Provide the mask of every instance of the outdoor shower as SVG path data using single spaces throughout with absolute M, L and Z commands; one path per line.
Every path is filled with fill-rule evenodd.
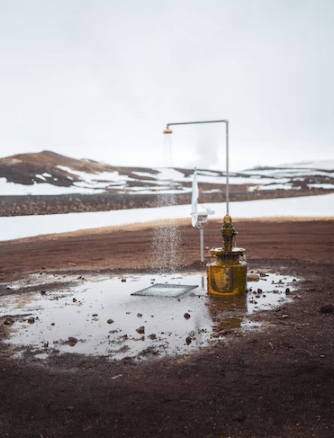
M 226 136 L 226 214 L 224 218 L 223 225 L 221 230 L 224 243 L 224 248 L 215 248 L 210 250 L 210 255 L 217 259 L 213 262 L 207 264 L 208 292 L 214 295 L 238 295 L 246 293 L 247 275 L 247 266 L 246 262 L 239 259 L 244 257 L 245 249 L 241 248 L 234 248 L 233 245 L 234 238 L 237 233 L 232 223 L 232 220 L 229 214 L 229 124 L 228 120 L 213 120 L 209 121 L 202 121 L 175 123 L 168 123 L 163 133 L 166 134 L 172 134 L 173 132 L 169 126 L 197 124 L 224 123 L 226 128 L 225 134 Z

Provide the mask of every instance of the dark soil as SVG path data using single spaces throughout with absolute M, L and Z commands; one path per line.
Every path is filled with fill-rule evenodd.
M 226 332 L 226 343 L 218 342 L 200 353 L 168 359 L 149 358 L 140 362 L 130 359 L 114 362 L 102 357 L 92 358 L 73 355 L 52 356 L 46 360 L 38 360 L 27 354 L 21 359 L 12 359 L 8 345 L 2 344 L 0 359 L 0 437 L 185 437 L 303 437 L 334 437 L 334 334 L 334 260 L 333 241 L 334 221 L 294 222 L 275 223 L 269 222 L 239 221 L 234 224 L 239 232 L 237 244 L 247 248 L 249 268 L 294 275 L 300 279 L 294 301 L 278 309 L 257 314 L 258 321 L 267 321 L 266 329 L 247 333 L 237 329 Z M 147 270 L 152 228 L 130 231 L 90 232 L 1 243 L 0 261 L 2 281 L 18 278 L 45 268 L 45 272 L 79 273 L 114 272 L 129 269 Z M 204 269 L 198 260 L 198 231 L 184 225 L 181 229 L 183 240 L 180 262 L 182 269 Z M 204 229 L 207 246 L 221 246 L 219 228 L 213 221 Z M 1 326 L 2 337 L 6 335 L 7 326 Z
M 54 214 L 60 214 L 78 212 L 108 211 L 124 209 L 143 208 L 150 208 L 159 206 L 156 193 L 140 194 L 134 194 L 122 193 L 119 189 L 111 192 L 91 194 L 78 194 L 76 193 L 64 195 L 32 195 L 0 196 L 0 217 Z M 304 191 L 288 190 L 271 190 L 247 192 L 247 185 L 230 185 L 230 201 L 244 201 L 318 195 L 331 193 L 334 190 L 318 189 L 308 189 Z M 214 184 L 207 184 L 201 183 L 202 190 L 199 195 L 199 203 L 212 203 L 225 201 L 225 186 L 216 184 L 213 186 L 220 191 L 213 193 L 206 193 L 205 190 L 210 190 Z M 191 204 L 191 193 L 181 193 L 173 196 L 173 204 L 180 205 Z M 137 187 L 141 185 L 137 181 L 132 184 Z

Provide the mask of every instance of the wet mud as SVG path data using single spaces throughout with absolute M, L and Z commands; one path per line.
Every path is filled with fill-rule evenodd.
M 332 437 L 334 428 L 334 307 L 333 222 L 281 223 L 237 222 L 238 245 L 247 248 L 249 273 L 270 272 L 298 279 L 291 289 L 291 300 L 271 310 L 262 310 L 253 314 L 252 321 L 264 329 L 240 330 L 240 315 L 232 311 L 224 321 L 216 321 L 215 328 L 219 337 L 211 344 L 193 353 L 156 358 L 149 345 L 143 352 L 144 361 L 129 356 L 119 360 L 111 360 L 103 356 L 90 356 L 79 354 L 46 354 L 42 348 L 37 354 L 26 352 L 19 358 L 14 357 L 13 348 L 5 342 L 1 342 L 0 365 L 0 436 L 19 437 L 205 437 Z M 57 294 L 53 281 L 81 285 L 102 275 L 125 275 L 127 262 L 133 274 L 144 273 L 149 261 L 149 236 L 154 235 L 149 229 L 108 234 L 87 234 L 49 239 L 27 239 L 2 245 L 0 266 L 2 275 L 1 299 L 13 298 L 18 291 L 31 293 L 41 277 L 54 278 L 44 288 L 45 294 Z M 198 236 L 191 228 L 183 227 L 181 231 L 180 271 L 197 272 L 204 267 L 196 261 Z M 206 236 L 208 245 L 216 246 L 218 232 L 208 226 Z M 0 324 L 0 336 L 5 341 L 12 326 Z M 250 300 L 257 301 L 260 287 L 253 281 Z M 139 322 L 144 317 L 138 317 L 137 329 L 146 324 Z M 217 318 L 218 309 L 212 311 L 211 318 Z M 80 337 L 76 342 L 72 348 L 80 344 Z M 76 340 L 67 338 L 68 344 Z M 32 314 L 23 318 L 36 317 Z

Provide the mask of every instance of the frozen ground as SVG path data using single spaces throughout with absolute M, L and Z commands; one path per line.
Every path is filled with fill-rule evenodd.
M 146 222 L 167 219 L 190 218 L 190 205 L 179 205 L 166 207 L 123 210 L 116 210 L 107 212 L 75 213 L 52 215 L 34 216 L 0 217 L 0 241 L 29 237 L 45 234 L 63 233 L 86 229 Z M 230 213 L 233 218 L 243 218 L 289 216 L 303 217 L 307 216 L 314 217 L 334 216 L 334 194 L 310 196 L 253 201 L 237 202 L 230 203 Z M 204 206 L 215 212 L 210 218 L 222 218 L 225 214 L 225 203 L 211 203 Z

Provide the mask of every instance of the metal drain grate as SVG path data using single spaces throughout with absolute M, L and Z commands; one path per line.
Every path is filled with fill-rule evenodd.
M 189 291 L 198 287 L 197 285 L 186 285 L 164 284 L 154 284 L 154 285 L 131 294 L 131 295 L 142 296 L 147 296 L 168 297 L 178 297 Z

